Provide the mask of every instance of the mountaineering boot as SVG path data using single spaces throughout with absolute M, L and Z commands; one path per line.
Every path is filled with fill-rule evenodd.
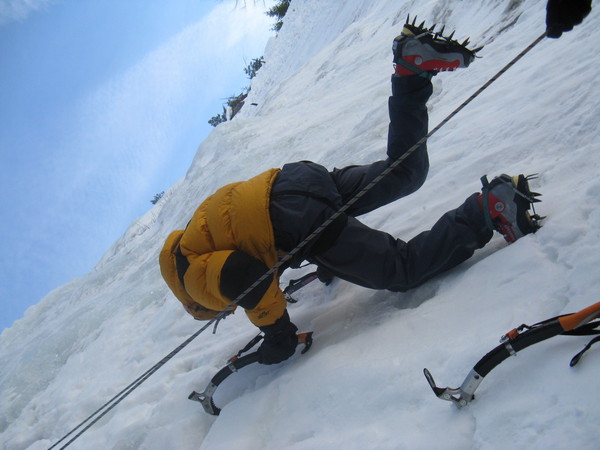
M 415 25 L 416 17 L 411 24 L 408 17 L 407 22 L 404 26 L 402 33 L 394 39 L 393 47 L 395 74 L 399 76 L 416 74 L 429 79 L 441 71 L 452 71 L 460 67 L 468 67 L 482 47 L 471 50 L 466 47 L 470 39 L 466 39 L 462 44 L 452 39 L 454 32 L 448 37 L 443 36 L 444 27 L 438 32 L 434 32 L 435 24 L 430 29 L 424 28 L 424 21 L 420 26 Z
M 481 179 L 483 186 L 479 199 L 486 223 L 490 229 L 500 232 L 508 243 L 512 243 L 525 235 L 536 232 L 541 226 L 540 222 L 543 218 L 536 214 L 532 204 L 542 201 L 538 199 L 541 194 L 530 191 L 528 180 L 535 177 L 520 175 L 512 177 L 503 173 L 489 182 L 485 174 Z M 528 212 L 532 208 L 533 216 Z

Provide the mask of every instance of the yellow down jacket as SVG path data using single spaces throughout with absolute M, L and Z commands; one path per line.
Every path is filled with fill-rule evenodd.
M 221 311 L 230 304 L 231 300 L 223 296 L 219 288 L 221 271 L 226 260 L 236 250 L 250 255 L 271 267 L 277 263 L 278 258 L 269 211 L 269 203 L 271 188 L 280 169 L 271 169 L 247 181 L 230 184 L 219 189 L 199 206 L 185 230 L 177 230 L 171 233 L 164 244 L 159 259 L 162 274 L 167 284 L 189 313 L 199 319 L 208 319 L 214 317 L 214 311 Z M 270 325 L 282 316 L 286 307 L 286 302 L 278 284 L 278 275 L 274 274 L 273 280 L 263 297 L 254 308 L 245 311 L 251 322 L 258 326 Z M 183 257 L 187 260 L 185 274 L 176 262 Z

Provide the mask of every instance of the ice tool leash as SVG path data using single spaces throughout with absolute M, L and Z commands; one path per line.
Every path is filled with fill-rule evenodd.
M 429 370 L 425 368 L 424 374 L 435 395 L 440 399 L 452 402 L 459 407 L 463 407 L 474 399 L 474 393 L 484 378 L 497 366 L 511 356 L 528 347 L 558 335 L 574 335 L 578 336 L 587 335 L 600 335 L 600 308 L 600 301 L 576 313 L 555 317 L 530 326 L 524 324 L 503 335 L 499 345 L 482 357 L 469 373 L 459 388 L 441 387 L 436 386 L 435 382 Z M 600 336 L 597 336 L 588 343 L 585 348 L 572 358 L 570 365 L 573 366 L 577 364 L 585 352 L 595 343 L 600 341 Z
M 229 359 L 226 365 L 214 375 L 203 392 L 199 393 L 194 391 L 189 395 L 188 399 L 200 402 L 206 413 L 219 416 L 221 409 L 215 405 L 213 398 L 214 393 L 221 383 L 228 377 L 242 368 L 254 363 L 258 362 L 258 353 L 257 351 L 241 356 L 263 339 L 263 335 L 259 334 L 254 338 L 242 349 L 234 356 Z M 301 352 L 303 354 L 309 350 L 312 344 L 312 332 L 298 334 L 298 344 L 305 345 Z

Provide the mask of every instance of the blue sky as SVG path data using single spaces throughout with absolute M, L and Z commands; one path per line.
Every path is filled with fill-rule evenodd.
M 8 326 L 51 290 L 90 271 L 109 247 L 135 219 L 151 208 L 150 200 L 184 175 L 200 143 L 213 128 L 206 121 L 220 111 L 225 98 L 238 93 L 250 83 L 243 69 L 253 59 L 262 55 L 274 21 L 263 13 L 274 1 L 249 2 L 194 0 L 149 1 L 135 0 L 0 0 L 0 171 L 2 256 L 0 271 L 0 330 Z

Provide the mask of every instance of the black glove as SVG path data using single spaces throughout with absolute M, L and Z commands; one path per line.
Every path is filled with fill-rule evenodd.
M 316 270 L 317 276 L 319 280 L 320 281 L 326 285 L 328 285 L 332 283 L 335 277 L 335 275 L 325 268 L 319 265 Z
M 258 363 L 267 365 L 279 363 L 286 360 L 294 354 L 298 343 L 298 339 L 296 332 L 298 329 L 290 320 L 287 309 L 283 316 L 272 325 L 259 327 L 264 334 L 264 341 L 258 349 Z
M 546 32 L 547 36 L 553 38 L 559 38 L 563 32 L 572 30 L 574 26 L 581 23 L 591 10 L 591 0 L 548 0 L 547 7 L 546 23 L 547 27 Z

